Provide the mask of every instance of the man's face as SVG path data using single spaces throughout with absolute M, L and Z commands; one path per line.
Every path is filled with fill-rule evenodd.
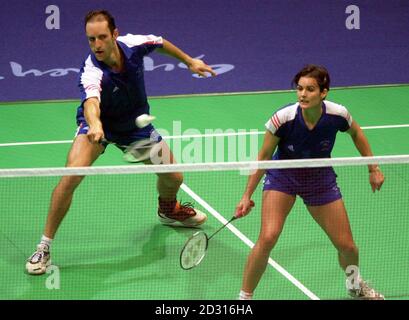
M 87 23 L 86 26 L 86 35 L 88 39 L 89 45 L 91 49 L 95 55 L 98 61 L 107 62 L 111 56 L 112 52 L 115 47 L 116 39 L 118 35 L 117 28 L 112 35 L 108 27 L 108 22 L 105 20 L 95 20 Z

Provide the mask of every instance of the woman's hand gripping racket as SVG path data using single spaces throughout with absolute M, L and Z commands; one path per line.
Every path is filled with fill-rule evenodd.
M 203 231 L 199 231 L 193 234 L 186 242 L 181 252 L 180 257 L 180 265 L 182 269 L 187 270 L 191 269 L 200 264 L 206 254 L 208 248 L 208 244 L 211 238 L 212 238 L 220 231 L 237 218 L 235 215 L 230 220 L 211 235 L 209 236 Z M 254 201 L 250 200 L 250 206 L 254 207 L 255 204 Z

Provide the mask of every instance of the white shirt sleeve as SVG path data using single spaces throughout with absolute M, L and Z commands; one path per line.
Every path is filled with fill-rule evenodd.
M 163 38 L 159 36 L 152 35 L 136 35 L 130 34 L 128 33 L 127 35 L 118 37 L 117 40 L 122 42 L 126 44 L 128 47 L 132 47 L 142 45 L 163 45 Z
M 81 70 L 80 81 L 80 88 L 82 96 L 82 101 L 92 97 L 96 97 L 100 101 L 101 84 L 103 73 L 101 69 L 97 67 L 93 64 L 90 55 L 85 62 L 83 69 Z

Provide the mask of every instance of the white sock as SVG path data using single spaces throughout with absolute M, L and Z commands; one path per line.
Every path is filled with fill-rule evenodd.
M 42 235 L 41 239 L 40 244 L 43 244 L 47 245 L 49 249 L 51 248 L 51 244 L 53 240 L 53 239 L 47 237 L 43 235 Z
M 248 293 L 242 290 L 241 290 L 239 294 L 239 300 L 252 300 L 253 294 L 254 293 Z

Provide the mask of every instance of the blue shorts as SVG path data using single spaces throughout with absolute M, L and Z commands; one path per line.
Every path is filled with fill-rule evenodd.
M 266 175 L 264 179 L 264 184 L 263 191 L 274 190 L 282 192 L 287 194 L 301 197 L 307 206 L 319 206 L 327 204 L 342 198 L 342 195 L 336 181 L 336 175 L 332 167 L 326 167 L 322 168 L 278 169 L 271 169 L 266 171 Z
M 123 151 L 134 142 L 142 140 L 150 139 L 152 143 L 159 143 L 162 139 L 161 135 L 156 131 L 152 124 L 151 124 L 141 129 L 135 127 L 135 129 L 131 131 L 122 132 L 118 133 L 111 132 L 107 130 L 104 130 L 105 139 L 114 144 Z M 79 126 L 77 130 L 76 135 L 77 136 L 81 134 L 87 134 L 89 127 L 85 120 L 81 120 L 77 122 Z M 106 147 L 108 143 L 101 143 Z

